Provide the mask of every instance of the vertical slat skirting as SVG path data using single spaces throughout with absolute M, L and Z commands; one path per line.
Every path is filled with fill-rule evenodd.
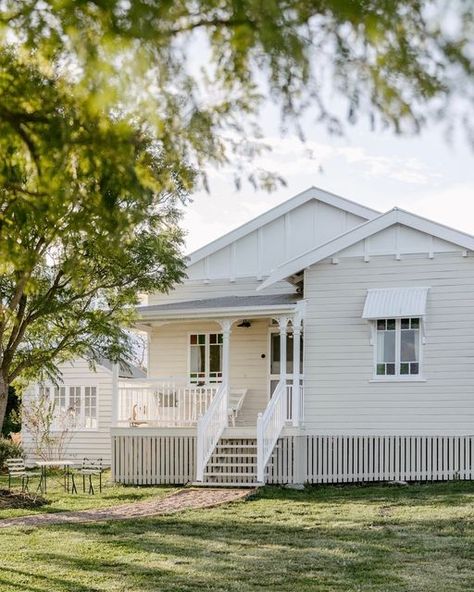
M 328 483 L 378 481 L 406 481 L 472 479 L 474 475 L 473 459 L 474 445 L 474 436 L 327 436 L 306 436 L 306 483 Z
M 113 477 L 115 481 L 127 484 L 142 484 L 147 485 L 170 484 L 184 484 L 195 479 L 195 436 L 148 436 L 112 435 L 112 465 Z

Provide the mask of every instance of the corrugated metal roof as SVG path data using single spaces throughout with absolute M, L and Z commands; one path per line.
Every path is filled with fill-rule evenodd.
M 426 306 L 427 296 L 429 289 L 428 287 L 402 287 L 398 288 L 391 288 L 369 289 L 367 295 L 363 312 L 362 318 L 367 319 L 376 319 L 408 317 L 420 317 L 424 315 L 426 311 Z

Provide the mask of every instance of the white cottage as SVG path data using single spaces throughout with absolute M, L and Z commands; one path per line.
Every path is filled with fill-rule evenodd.
M 111 433 L 113 475 L 117 481 L 132 483 L 186 483 L 249 485 L 264 483 L 308 483 L 383 480 L 469 479 L 473 476 L 474 434 L 474 237 L 396 208 L 384 214 L 313 187 L 191 254 L 188 263 L 188 279 L 169 294 L 152 294 L 139 310 L 139 328 L 148 333 L 149 349 L 148 379 L 114 382 Z
M 56 439 L 60 438 L 60 432 L 67 431 L 63 438 L 64 455 L 81 461 L 84 457 L 96 459 L 101 458 L 107 466 L 111 461 L 110 429 L 112 424 L 113 365 L 109 360 L 103 359 L 92 369 L 88 361 L 81 357 L 59 365 L 60 378 L 56 384 L 49 381 L 31 385 L 23 395 L 23 406 L 28 406 L 32 398 L 44 393 L 50 397 L 56 417 L 51 427 L 51 435 Z M 34 463 L 37 445 L 35 431 L 29 429 L 23 420 L 22 433 L 22 442 L 28 464 Z M 118 371 L 120 380 L 125 384 L 130 379 L 138 380 L 146 377 L 146 372 L 134 365 L 122 365 Z M 57 447 L 52 444 L 49 454 L 57 455 Z

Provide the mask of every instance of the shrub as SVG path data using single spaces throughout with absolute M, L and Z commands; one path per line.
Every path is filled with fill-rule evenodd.
M 9 438 L 0 437 L 0 469 L 4 468 L 5 461 L 10 458 L 20 457 L 23 456 L 23 450 L 21 445 L 13 443 Z

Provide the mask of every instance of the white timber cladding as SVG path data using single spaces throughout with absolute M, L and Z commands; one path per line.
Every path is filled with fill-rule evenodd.
M 305 271 L 305 296 L 307 303 L 305 322 L 305 425 L 308 432 L 316 434 L 445 435 L 473 434 L 474 416 L 474 258 L 457 253 L 437 253 L 432 259 L 425 254 L 407 255 L 398 260 L 391 256 L 372 257 L 367 264 L 361 257 L 339 258 L 338 266 L 324 260 Z M 374 347 L 371 343 L 370 323 L 361 317 L 368 289 L 383 288 L 415 287 L 430 286 L 424 320 L 423 371 L 424 382 L 373 382 Z
M 248 389 L 244 404 L 239 416 L 239 421 L 255 426 L 257 414 L 265 408 L 268 401 L 269 371 L 268 366 L 268 335 L 271 324 L 271 319 L 251 320 L 251 327 L 238 327 L 236 322 L 232 327 L 230 339 L 230 388 Z M 218 323 L 202 321 L 193 321 L 189 322 L 171 322 L 153 327 L 150 336 L 150 361 L 149 376 L 156 378 L 163 378 L 172 376 L 187 377 L 189 370 L 189 344 L 190 334 L 201 333 L 220 333 L 222 329 Z
M 96 429 L 78 430 L 71 430 L 65 454 L 69 458 L 76 458 L 80 460 L 85 457 L 94 458 L 102 458 L 105 464 L 110 464 L 111 456 L 110 431 L 112 412 L 112 372 L 97 364 L 95 372 L 91 370 L 87 361 L 80 359 L 60 365 L 62 376 L 63 384 L 67 386 L 97 386 L 97 404 L 98 424 Z M 27 430 L 22 429 L 22 438 L 26 456 L 29 462 L 34 461 L 34 443 L 31 435 Z M 31 385 L 24 394 L 23 405 L 28 405 L 30 398 L 38 393 L 38 385 Z
M 283 262 L 304 252 L 355 226 L 363 223 L 366 219 L 314 199 L 286 213 L 204 258 L 189 266 L 187 271 L 189 279 L 221 279 L 234 280 L 240 278 L 260 278 L 268 275 Z

